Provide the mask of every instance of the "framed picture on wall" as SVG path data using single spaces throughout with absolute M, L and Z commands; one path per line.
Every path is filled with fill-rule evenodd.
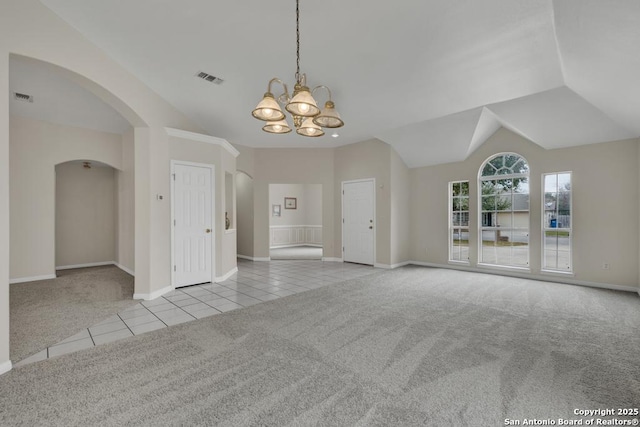
M 297 199 L 295 198 L 289 197 L 285 197 L 285 209 L 297 209 Z
M 272 216 L 275 217 L 280 217 L 281 215 L 281 205 L 277 205 L 276 204 L 272 205 Z

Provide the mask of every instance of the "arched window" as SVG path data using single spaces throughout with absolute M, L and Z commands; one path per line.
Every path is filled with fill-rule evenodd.
M 478 181 L 480 198 L 479 203 L 479 263 L 487 265 L 528 268 L 529 264 L 529 169 L 526 159 L 516 153 L 501 153 L 488 158 L 480 168 Z

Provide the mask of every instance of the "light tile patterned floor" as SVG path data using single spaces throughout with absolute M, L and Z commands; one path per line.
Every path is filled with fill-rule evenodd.
M 177 289 L 151 301 L 143 301 L 128 309 L 119 313 L 19 362 L 15 367 L 84 349 L 186 322 L 276 299 L 351 279 L 373 274 L 377 272 L 372 267 L 354 264 L 316 261 L 287 261 L 255 262 L 238 260 L 238 273 L 222 283 L 211 283 Z

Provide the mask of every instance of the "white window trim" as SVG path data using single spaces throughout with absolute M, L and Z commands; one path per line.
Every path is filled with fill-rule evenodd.
M 529 167 L 529 162 L 523 155 L 513 152 L 499 152 L 488 157 L 483 161 L 478 170 L 477 177 L 477 197 L 478 219 L 477 232 L 478 236 L 477 251 L 477 261 L 476 265 L 483 268 L 525 271 L 531 271 L 531 252 L 530 248 L 531 224 L 531 208 L 528 209 L 529 218 L 527 230 L 529 238 L 528 245 L 527 266 L 508 265 L 500 264 L 494 264 L 482 262 L 483 248 L 482 232 L 486 229 L 497 229 L 497 227 L 483 227 L 482 224 L 482 181 L 488 181 L 504 179 L 525 178 L 530 182 L 531 178 L 530 167 L 529 173 L 525 174 L 520 173 L 514 174 L 494 175 L 485 177 L 481 174 L 486 164 L 495 158 L 506 155 L 512 155 L 517 156 L 524 160 Z M 511 227 L 512 230 L 525 230 L 525 228 Z M 529 198 L 532 193 L 529 191 Z
M 468 187 L 467 191 L 470 192 L 470 182 L 467 180 L 457 180 L 455 181 L 450 181 L 448 184 L 448 191 L 447 195 L 448 201 L 448 229 L 447 233 L 448 247 L 448 263 L 452 264 L 463 265 L 470 265 L 470 258 L 471 257 L 467 256 L 467 260 L 456 260 L 452 259 L 452 249 L 453 245 L 452 234 L 451 234 L 453 229 L 452 218 L 453 207 L 452 203 L 453 195 L 453 184 L 458 183 L 467 183 Z M 466 227 L 468 236 L 470 233 L 470 228 L 468 224 Z M 470 205 L 470 194 L 467 194 L 467 198 Z M 470 220 L 470 211 L 468 210 L 467 212 Z M 467 250 L 469 251 L 470 246 L 468 243 Z M 461 229 L 464 227 L 457 227 Z
M 560 171 L 558 172 L 547 172 L 541 174 L 541 240 L 540 255 L 541 253 L 540 264 L 541 268 L 540 272 L 546 274 L 568 276 L 575 276 L 573 258 L 573 176 L 573 171 Z M 545 244 L 546 230 L 553 230 L 545 225 L 545 177 L 548 175 L 558 175 L 561 174 L 570 174 L 571 180 L 571 193 L 569 207 L 571 215 L 571 228 L 553 229 L 554 230 L 569 230 L 570 270 L 564 270 L 545 268 Z

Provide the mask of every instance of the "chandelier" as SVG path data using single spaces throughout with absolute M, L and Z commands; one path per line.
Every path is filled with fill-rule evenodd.
M 322 84 L 310 90 L 306 83 L 306 75 L 300 73 L 300 42 L 299 19 L 299 0 L 296 0 L 296 43 L 297 47 L 296 56 L 297 62 L 295 76 L 296 80 L 292 98 L 290 95 L 286 84 L 278 78 L 273 78 L 269 81 L 267 91 L 252 113 L 255 118 L 266 122 L 262 129 L 266 132 L 278 134 L 288 133 L 292 130 L 288 123 L 279 103 L 292 115 L 294 125 L 298 134 L 303 136 L 316 137 L 324 135 L 323 128 L 339 128 L 344 124 L 332 101 L 330 89 Z M 328 97 L 323 110 L 319 109 L 312 94 L 321 89 L 327 90 Z M 274 82 L 281 84 L 284 90 L 277 98 L 272 94 L 271 87 Z

